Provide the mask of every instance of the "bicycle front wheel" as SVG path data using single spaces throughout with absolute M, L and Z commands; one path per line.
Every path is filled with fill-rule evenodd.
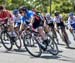
M 35 57 L 37 57 L 41 56 L 42 51 L 38 44 L 36 39 L 32 37 L 30 37 L 32 36 L 28 34 L 26 35 L 25 36 L 23 40 L 24 44 L 24 45 L 29 54 Z M 34 41 L 34 46 L 33 44 Z M 31 43 L 31 44 L 30 45 L 30 43 Z
M 20 50 L 22 46 L 21 37 L 17 32 L 15 32 L 16 36 L 14 39 L 16 47 Z
M 11 38 L 9 34 L 6 32 L 2 31 L 1 34 L 1 41 L 3 45 L 7 50 L 11 50 L 13 45 L 12 44 Z

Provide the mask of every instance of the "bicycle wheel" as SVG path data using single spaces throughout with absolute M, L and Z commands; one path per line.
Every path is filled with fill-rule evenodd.
M 15 42 L 16 47 L 20 50 L 22 46 L 21 40 L 21 36 L 19 36 L 17 32 L 15 32 L 16 36 L 15 34 L 16 37 L 13 38 L 13 42 Z
M 9 34 L 6 32 L 2 31 L 1 34 L 1 41 L 3 45 L 7 50 L 11 50 L 13 45 L 12 44 L 11 38 Z
M 29 54 L 30 54 L 35 57 L 37 57 L 41 56 L 42 51 L 38 44 L 36 39 L 34 38 L 29 34 L 28 34 L 26 35 L 25 36 L 23 40 L 24 44 L 24 45 Z M 34 46 L 33 44 L 29 44 L 31 40 L 33 43 L 34 41 Z
M 22 46 L 21 39 L 18 35 L 15 39 L 15 43 L 16 47 L 20 50 Z
M 49 35 L 48 36 L 48 40 L 50 41 L 47 48 L 47 51 L 53 55 L 57 55 L 59 52 L 58 47 L 54 39 Z

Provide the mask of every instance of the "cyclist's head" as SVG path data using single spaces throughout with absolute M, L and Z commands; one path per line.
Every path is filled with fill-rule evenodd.
M 20 14 L 19 13 L 18 9 L 14 9 L 16 10 L 13 10 L 13 14 L 16 15 Z
M 47 17 L 45 18 L 49 20 L 47 21 L 51 20 L 51 16 L 50 13 L 47 13 L 45 17 Z
M 28 9 L 24 6 L 23 6 L 19 8 L 19 11 L 22 16 L 24 16 L 28 11 Z
M 46 17 L 51 17 L 50 13 L 46 13 Z
M 55 16 L 59 16 L 59 12 L 55 12 Z
M 0 6 L 0 11 L 3 11 L 4 9 L 4 8 L 1 4 Z
M 32 10 L 33 12 L 37 12 L 36 8 L 33 8 Z
M 73 12 L 70 12 L 69 15 L 69 17 L 73 17 L 74 13 L 73 15 Z

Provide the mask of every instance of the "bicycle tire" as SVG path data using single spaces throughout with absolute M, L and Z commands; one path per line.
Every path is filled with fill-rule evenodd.
M 10 35 L 6 32 L 2 31 L 1 34 L 1 41 L 3 45 L 5 48 L 6 49 L 9 51 L 11 50 L 13 46 L 12 43 Z M 6 35 L 10 40 L 10 47 L 7 47 L 4 42 L 2 37 L 3 33 L 5 35 L 6 33 Z
M 19 41 L 18 40 L 19 44 L 18 46 L 18 44 L 15 40 L 15 43 L 16 47 L 20 50 L 22 46 L 21 39 L 21 38 L 17 36 L 17 37 Z
M 38 44 L 39 49 L 39 53 L 36 55 L 31 52 L 28 48 L 25 41 L 26 41 L 26 36 L 28 35 L 25 35 L 23 41 L 25 49 L 27 50 L 29 54 L 35 57 L 40 57 L 42 53 L 42 51 L 39 45 Z M 37 41 L 38 42 L 39 41 L 35 40 L 38 45 Z M 29 38 L 30 41 L 31 38 L 33 37 Z

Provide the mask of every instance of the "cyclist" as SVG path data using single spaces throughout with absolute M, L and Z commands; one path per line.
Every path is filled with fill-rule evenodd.
M 21 17 L 19 13 L 19 10 L 18 9 L 14 9 L 13 12 L 13 16 L 14 14 L 13 18 L 14 24 L 14 28 L 17 30 L 15 31 L 19 31 L 19 29 L 21 22 Z
M 42 24 L 40 24 L 41 20 L 40 17 L 37 15 L 37 12 L 35 14 L 31 11 L 27 9 L 26 7 L 21 7 L 19 10 L 22 17 L 23 16 L 21 21 L 21 26 L 20 29 L 22 30 L 24 26 L 26 23 L 27 25 L 29 24 L 30 26 L 33 26 L 33 28 L 38 30 L 39 34 L 42 36 L 43 40 L 45 41 L 43 42 L 44 44 L 47 43 L 48 40 L 47 40 L 43 27 L 42 27 Z M 46 44 L 45 47 L 44 46 L 41 46 L 42 49 L 46 50 L 46 46 L 48 45 Z M 46 42 L 44 43 L 44 42 Z
M 15 31 L 14 33 L 13 22 L 13 15 L 7 10 L 2 6 L 0 6 L 0 24 L 7 24 L 8 25 L 8 29 L 9 35 L 13 38 L 17 37 L 16 36 Z
M 47 26 L 49 31 L 50 29 L 53 33 L 54 34 L 56 35 L 53 37 L 57 38 L 57 43 L 58 41 L 57 34 L 56 33 L 54 25 L 54 21 L 53 17 L 51 17 L 50 13 L 47 13 L 45 17 L 46 17 L 46 24 L 49 26 Z
M 9 18 L 9 22 L 11 26 L 10 28 L 12 29 L 13 18 L 11 13 L 2 6 L 0 6 L 0 24 L 3 23 L 7 23 L 7 22 Z
M 68 26 L 71 33 L 73 32 L 73 29 L 75 29 L 75 17 L 72 11 L 70 14 L 69 12 L 68 22 Z M 75 41 L 75 38 L 74 39 Z
M 60 16 L 59 12 L 55 12 L 55 16 L 54 20 L 56 23 L 56 27 L 59 28 L 60 26 L 61 30 L 61 33 L 65 33 L 64 34 L 67 40 L 66 45 L 67 43 L 67 47 L 69 47 L 69 41 L 68 36 L 65 30 L 65 26 L 63 21 L 62 16 Z M 58 32 L 59 32 L 59 31 L 58 30 Z M 61 35 L 60 34 L 60 36 L 61 36 Z

